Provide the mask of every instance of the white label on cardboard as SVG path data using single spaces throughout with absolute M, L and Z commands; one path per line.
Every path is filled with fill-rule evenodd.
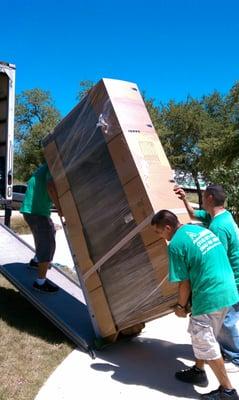
M 127 224 L 133 220 L 134 220 L 134 218 L 132 214 L 133 213 L 128 213 L 130 214 L 127 214 L 124 218 L 125 223 Z

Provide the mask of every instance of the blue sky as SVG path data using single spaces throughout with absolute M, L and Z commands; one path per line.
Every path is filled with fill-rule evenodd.
M 215 88 L 225 94 L 239 78 L 239 0 L 233 0 L 125 0 L 117 1 L 103 0 L 99 1 L 53 0 L 13 0 L 1 2 L 1 23 L 0 60 L 15 63 L 17 68 L 17 94 L 23 90 L 38 87 L 51 92 L 57 107 L 65 116 L 76 103 L 76 96 L 79 89 L 79 81 L 87 79 L 97 81 L 103 77 L 126 80 L 136 82 L 141 90 L 145 90 L 148 97 L 153 97 L 158 102 L 167 102 L 170 98 L 178 101 L 185 100 L 188 94 L 197 97 L 211 93 Z

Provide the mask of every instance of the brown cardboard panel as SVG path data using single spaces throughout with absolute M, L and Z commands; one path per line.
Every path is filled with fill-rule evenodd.
M 69 240 L 78 265 L 81 276 L 92 268 L 93 264 L 107 253 L 134 228 L 156 212 L 163 208 L 172 209 L 184 220 L 185 214 L 176 210 L 183 209 L 182 203 L 173 192 L 172 173 L 167 159 L 136 85 L 129 82 L 116 81 L 107 79 L 99 82 L 73 111 L 64 120 L 45 141 L 45 154 L 58 190 L 60 201 L 66 221 Z M 116 339 L 118 330 L 122 327 L 126 328 L 156 317 L 168 311 L 175 298 L 175 286 L 166 281 L 158 288 L 167 271 L 166 244 L 161 242 L 150 223 L 137 235 L 132 239 L 132 249 L 130 253 L 128 244 L 105 262 L 100 272 L 94 272 L 85 283 L 87 297 L 94 311 L 94 315 L 103 337 Z M 129 286 L 129 279 L 134 276 L 133 285 Z M 141 268 L 139 272 L 139 264 L 136 260 L 136 251 Z M 121 265 L 127 265 L 127 269 L 121 269 Z M 145 274 L 142 282 L 142 270 Z
M 152 226 L 151 225 L 151 221 L 146 227 L 141 230 L 140 234 L 143 241 L 145 245 L 146 246 L 159 240 L 158 234 L 155 232 L 155 228 Z
M 159 211 L 161 209 L 178 209 L 183 208 L 182 201 L 178 199 L 173 190 L 174 186 L 174 182 L 172 182 L 172 172 L 169 167 L 159 165 L 158 163 L 154 163 L 156 164 L 151 164 L 147 178 L 148 179 L 144 178 L 147 193 L 155 212 Z
M 140 231 L 140 234 L 143 241 L 145 245 L 146 246 L 153 243 L 158 241 L 158 235 L 155 231 L 155 227 L 151 226 L 151 221 L 147 226 Z M 172 209 L 172 213 L 173 211 L 177 216 L 179 220 L 179 222 L 183 224 L 191 222 L 190 221 L 190 219 L 186 211 L 183 214 L 183 209 Z
M 8 96 L 9 86 L 9 79 L 8 75 L 4 73 L 3 75 L 1 72 L 1 78 L 0 95 L 0 99 L 2 99 L 7 96 Z
M 8 113 L 8 102 L 7 100 L 5 101 L 0 101 L 0 120 L 2 120 L 7 119 Z
M 126 184 L 128 182 L 138 175 L 137 167 L 131 154 L 128 147 L 126 140 L 121 133 L 108 143 L 108 148 L 122 185 Z
M 68 234 L 73 252 L 77 259 L 77 263 L 82 274 L 88 271 L 93 265 L 93 263 L 89 255 L 88 249 L 85 240 L 82 230 L 78 229 L 76 234 L 72 229 L 68 229 Z
M 142 223 L 147 217 L 151 215 L 153 216 L 155 212 L 152 207 L 145 189 L 139 176 L 137 176 L 128 183 L 123 186 L 133 217 L 137 224 Z M 152 243 L 158 240 L 158 235 L 155 231 L 154 227 L 151 226 L 151 220 L 148 225 L 143 228 L 140 232 L 141 237 L 145 245 Z M 171 191 L 173 200 L 172 204 L 174 205 L 174 200 L 176 197 L 173 191 Z M 161 209 L 159 208 L 156 210 L 158 211 Z
M 190 221 L 191 221 L 189 216 L 187 212 L 186 211 L 185 209 L 185 213 L 181 214 L 182 213 L 178 214 L 176 213 L 178 218 L 180 222 L 181 223 L 183 224 L 190 223 Z
M 8 128 L 7 123 L 0 122 L 0 141 L 2 142 L 6 141 L 7 135 L 7 130 Z
M 61 161 L 60 155 L 57 148 L 56 144 L 53 140 L 45 147 L 44 148 L 44 154 L 47 162 L 56 187 L 57 192 L 59 197 L 68 190 L 69 190 L 70 186 L 65 173 L 64 168 Z
M 63 196 L 59 196 L 59 201 L 61 205 L 63 213 L 67 221 L 67 224 L 74 230 L 78 229 L 78 228 L 82 230 L 82 226 L 79 214 L 73 197 L 70 190 L 69 190 L 62 195 Z
M 137 223 L 138 224 L 145 220 L 147 217 L 153 213 L 153 210 L 146 192 L 141 180 L 139 176 L 137 176 L 128 183 L 127 184 L 123 186 L 132 214 L 134 218 Z
M 111 79 L 104 78 L 102 81 L 107 91 L 108 95 L 111 99 L 111 101 L 116 99 L 121 98 L 135 102 L 139 101 L 139 98 L 142 98 L 138 89 L 138 87 L 135 83 L 126 81 Z
M 107 301 L 105 297 L 104 291 L 102 287 L 100 287 L 89 293 L 89 300 L 91 304 L 100 332 L 100 333 L 102 337 L 106 337 L 115 334 L 117 331 L 113 320 L 111 314 Z
M 136 84 L 130 82 L 126 82 L 117 80 L 108 79 L 104 79 L 103 81 L 107 91 L 122 130 L 134 133 L 142 131 L 147 132 L 153 132 L 154 128 L 151 120 L 143 101 L 142 97 Z
M 147 246 L 146 247 L 147 252 L 150 260 L 153 266 L 157 280 L 160 284 L 162 281 L 168 274 L 168 260 L 167 245 L 163 238 L 152 244 Z
M 90 276 L 89 277 L 85 282 L 85 286 L 89 292 L 90 292 L 96 289 L 101 286 L 102 286 L 102 283 L 99 276 L 97 271 Z
M 67 227 L 67 231 L 70 241 L 72 248 L 77 259 L 80 270 L 83 274 L 85 272 L 93 266 L 93 263 L 90 257 L 86 241 L 84 236 L 81 222 L 74 200 L 70 191 L 65 192 L 59 199 L 59 200 L 66 223 Z
M 131 133 L 124 131 L 123 134 L 124 136 L 130 152 L 136 164 L 140 174 L 140 176 L 142 172 L 142 178 L 144 178 L 144 174 L 148 175 L 148 169 L 153 168 L 155 169 L 155 166 L 164 166 L 170 169 L 170 165 L 168 161 L 165 153 L 157 135 L 155 131 L 150 133 L 143 131 L 136 133 Z
M 83 281 L 83 274 L 89 270 L 93 267 L 93 263 L 89 255 L 88 250 L 82 229 L 78 229 L 76 234 L 72 230 L 68 230 L 68 236 L 70 240 L 71 249 L 75 257 L 76 263 L 77 263 L 76 268 L 78 268 L 79 274 Z M 98 274 L 97 271 L 92 273 L 87 279 L 84 284 L 88 291 L 91 291 L 102 285 L 102 283 Z
M 143 190 L 148 198 L 148 202 L 151 203 L 154 213 L 165 208 L 169 209 L 182 208 L 182 203 L 173 192 L 174 182 L 172 182 L 172 171 L 160 142 L 156 134 L 148 134 L 144 133 L 128 134 L 119 136 L 109 143 L 108 147 L 117 172 L 123 185 L 132 183 L 129 181 L 136 177 L 137 171 L 141 181 L 139 187 L 140 197 Z
M 168 260 L 167 245 L 164 240 L 161 239 L 156 242 L 146 247 L 150 260 L 154 268 L 156 276 L 160 286 L 160 290 L 163 295 L 166 299 L 174 294 L 177 295 L 178 285 L 173 283 L 170 283 L 167 277 L 168 273 Z M 170 303 L 171 305 L 171 300 Z
M 165 281 L 164 281 L 160 288 L 161 293 L 164 297 L 165 299 L 170 298 L 172 298 L 173 295 L 175 295 L 174 300 L 169 300 L 168 305 L 169 309 L 170 307 L 171 309 L 172 305 L 176 304 L 176 300 L 178 291 L 178 285 L 174 283 L 172 283 L 167 280 Z
M 87 101 L 88 101 L 88 106 L 86 110 L 82 115 L 84 123 L 84 126 L 90 125 L 91 121 L 95 121 L 95 126 L 97 125 L 101 130 L 103 136 L 106 142 L 110 141 L 116 136 L 121 133 L 122 129 L 120 125 L 105 85 L 104 80 L 101 80 L 89 93 Z M 89 122 L 86 125 L 85 121 Z

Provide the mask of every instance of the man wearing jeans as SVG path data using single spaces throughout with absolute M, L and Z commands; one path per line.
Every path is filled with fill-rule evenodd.
M 218 238 L 208 229 L 195 225 L 188 224 L 184 225 L 180 224 L 175 214 L 167 210 L 161 210 L 152 219 L 151 223 L 160 237 L 170 242 L 168 246 L 169 264 L 169 281 L 178 283 L 178 302 L 175 308 L 175 314 L 180 317 L 187 317 L 186 307 L 191 293 L 192 299 L 192 313 L 189 325 L 189 332 L 191 336 L 193 349 L 196 360 L 195 366 L 175 373 L 176 378 L 188 383 L 205 386 L 209 383 L 203 366 L 206 361 L 212 369 L 220 384 L 219 388 L 207 394 L 203 394 L 200 398 L 209 400 L 218 399 L 228 399 L 235 400 L 239 399 L 237 392 L 232 386 L 225 369 L 217 337 L 229 307 L 238 302 L 239 298 L 232 270 L 224 248 Z
M 59 211 L 60 210 L 55 188 L 53 181 L 46 163 L 37 169 L 28 182 L 27 190 L 20 211 L 23 215 L 32 232 L 34 238 L 36 254 L 36 258 L 30 261 L 30 266 L 38 268 L 38 276 L 33 284 L 33 288 L 43 293 L 53 293 L 58 291 L 58 287 L 51 282 L 46 277 L 47 271 L 53 258 L 55 250 L 55 228 L 50 216 L 53 200 Z

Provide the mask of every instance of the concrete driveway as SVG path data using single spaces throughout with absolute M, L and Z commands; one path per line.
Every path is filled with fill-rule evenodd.
M 136 399 L 159 400 L 180 398 L 185 399 L 197 399 L 200 393 L 208 392 L 218 387 L 218 383 L 208 366 L 207 371 L 209 379 L 209 386 L 205 388 L 185 384 L 175 380 L 174 375 L 175 371 L 193 363 L 193 355 L 190 343 L 190 338 L 187 332 L 187 319 L 180 319 L 171 314 L 147 324 L 142 334 L 138 337 L 128 342 L 116 343 L 101 351 L 96 353 L 96 360 L 91 359 L 89 355 L 77 350 L 73 351 L 54 372 L 39 392 L 35 400 L 79 400 L 83 395 L 92 398 L 96 395 L 98 399 L 111 400 L 123 400 Z M 239 373 L 231 373 L 230 378 L 239 392 Z

